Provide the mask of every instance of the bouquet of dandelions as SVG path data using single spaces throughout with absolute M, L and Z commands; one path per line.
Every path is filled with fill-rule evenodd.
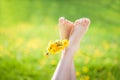
M 50 41 L 48 44 L 46 55 L 51 54 L 55 54 L 63 50 L 69 45 L 69 41 L 66 39 L 64 40 L 62 40 Z

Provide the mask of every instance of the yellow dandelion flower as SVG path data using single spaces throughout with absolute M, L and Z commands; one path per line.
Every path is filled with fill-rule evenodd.
M 82 74 L 78 71 L 76 73 L 77 78 L 78 77 Z
M 86 75 L 82 77 L 81 76 L 80 80 L 90 80 L 90 76 Z
M 68 44 L 68 40 L 63 40 L 62 43 L 65 47 L 67 47 L 69 43 Z
M 59 49 L 62 50 L 66 47 L 63 46 L 60 46 Z
M 56 40 L 55 43 L 56 44 L 59 46 L 62 46 L 62 41 L 58 40 Z
M 86 73 L 89 71 L 89 68 L 85 67 L 84 66 L 82 70 L 85 74 Z
M 90 78 L 87 74 L 85 77 L 84 75 L 84 80 L 90 80 Z
M 103 56 L 103 52 L 102 54 L 101 51 L 97 49 L 94 51 L 94 57 L 99 57 Z
M 54 44 L 54 43 L 49 46 L 51 47 L 55 47 L 53 48 L 57 47 L 57 44 Z
M 50 47 L 48 47 L 47 49 L 47 53 L 48 51 L 50 53 L 52 48 Z
M 51 48 L 51 53 L 54 54 L 57 52 L 55 48 L 53 48 L 52 50 Z
M 83 77 L 79 79 L 81 80 L 86 80 L 83 78 Z
M 59 48 L 58 46 L 56 49 L 57 52 L 60 52 L 61 50 L 60 46 Z

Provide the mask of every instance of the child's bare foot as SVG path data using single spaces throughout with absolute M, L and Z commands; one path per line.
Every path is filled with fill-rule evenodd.
M 59 19 L 59 23 L 60 35 L 61 39 L 69 39 L 70 33 L 74 25 L 71 21 L 68 20 L 63 17 L 60 17 Z
M 90 20 L 87 18 L 82 18 L 80 19 L 75 21 L 74 26 L 75 26 L 71 34 L 70 39 L 70 48 L 71 46 L 73 50 L 76 50 L 77 47 L 78 49 L 80 41 L 84 35 L 87 31 L 90 23 Z

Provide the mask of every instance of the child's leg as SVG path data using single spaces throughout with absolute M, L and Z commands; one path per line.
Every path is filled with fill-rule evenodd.
M 76 80 L 76 73 L 74 65 L 74 61 L 72 61 L 70 71 L 70 80 Z
M 74 25 L 73 23 L 63 17 L 62 16 L 59 20 L 59 26 L 61 39 L 69 39 L 70 34 L 72 29 L 73 29 Z M 70 66 L 70 80 L 76 80 L 75 70 L 74 65 L 74 63 L 73 60 Z

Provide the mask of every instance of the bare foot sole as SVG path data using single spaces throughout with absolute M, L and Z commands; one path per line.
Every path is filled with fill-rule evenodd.
M 63 17 L 60 17 L 59 19 L 59 23 L 60 35 L 61 39 L 69 39 L 70 33 L 74 25 L 71 21 L 68 20 Z
M 75 26 L 72 32 L 71 33 L 70 42 L 70 46 L 74 46 L 74 48 L 78 48 L 79 46 L 80 41 L 84 35 L 87 31 L 89 27 L 90 23 L 90 20 L 87 18 L 82 18 L 80 19 L 75 21 L 74 26 Z

